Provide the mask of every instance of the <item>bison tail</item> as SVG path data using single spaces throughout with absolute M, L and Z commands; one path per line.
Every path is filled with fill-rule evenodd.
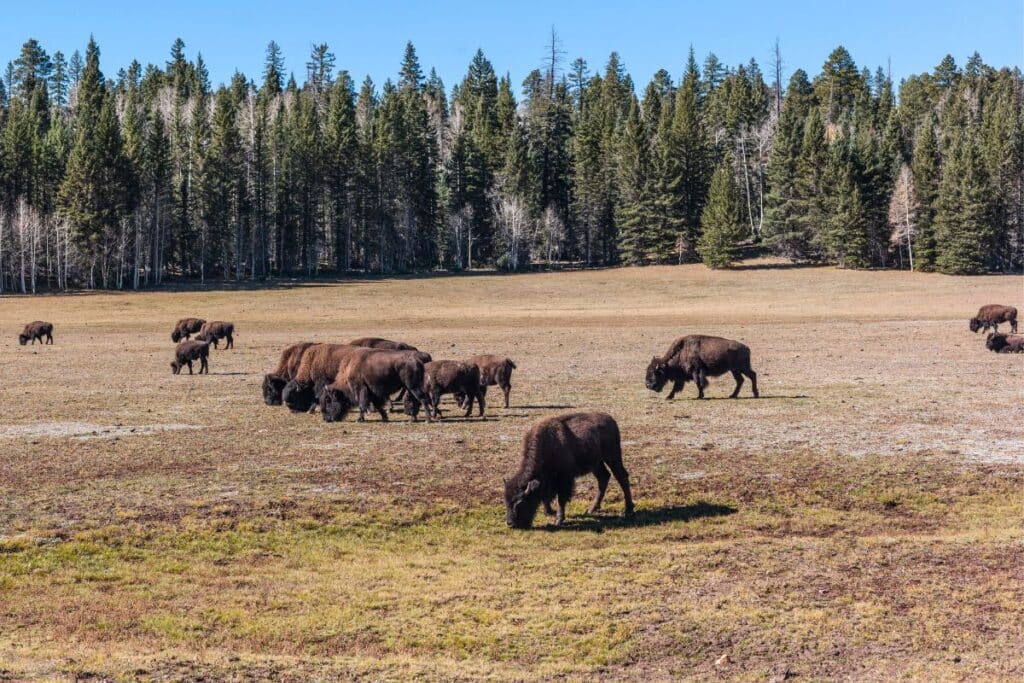
M 516 369 L 517 367 L 515 363 L 510 359 L 506 359 L 506 362 L 508 366 L 512 369 Z

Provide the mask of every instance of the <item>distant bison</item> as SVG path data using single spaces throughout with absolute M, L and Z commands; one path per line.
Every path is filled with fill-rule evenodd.
M 189 375 L 193 374 L 193 362 L 199 360 L 200 364 L 199 374 L 209 374 L 208 366 L 209 342 L 194 340 L 184 340 L 179 342 L 175 350 L 175 360 L 170 363 L 174 375 L 180 374 L 181 368 L 187 365 L 189 371 Z
M 18 335 L 19 344 L 23 346 L 30 342 L 34 345 L 37 339 L 42 344 L 53 344 L 53 327 L 52 323 L 41 321 L 35 321 L 25 325 L 22 333 Z
M 999 353 L 1024 353 L 1024 335 L 997 333 L 990 333 L 986 339 L 986 347 L 990 350 Z
M 196 338 L 213 344 L 214 348 L 218 348 L 218 341 L 222 339 L 226 340 L 226 349 L 233 348 L 233 337 L 235 330 L 234 324 L 229 322 L 217 321 L 212 321 L 203 324 Z
M 998 332 L 998 325 L 1004 322 L 1010 323 L 1012 333 L 1017 333 L 1017 309 L 1014 307 L 995 304 L 989 304 L 981 307 L 975 317 L 970 319 L 969 324 L 970 332 L 987 331 L 990 327 L 994 332 Z
M 464 396 L 465 410 L 464 417 L 471 417 L 474 399 L 477 403 L 480 417 L 484 417 L 485 405 L 484 391 L 481 386 L 479 369 L 476 365 L 453 360 L 438 360 L 426 363 L 423 388 L 423 392 L 428 401 L 427 408 L 433 411 L 435 417 L 440 417 L 440 397 L 445 394 L 460 394 Z M 406 413 L 415 417 L 420 404 L 411 397 L 407 397 L 405 404 Z
M 720 337 L 703 335 L 688 335 L 675 340 L 664 356 L 653 358 L 647 368 L 645 381 L 648 389 L 659 393 L 669 380 L 674 384 L 666 400 L 672 400 L 676 393 L 682 390 L 687 381 L 693 381 L 698 387 L 698 398 L 703 399 L 708 377 L 715 377 L 731 372 L 737 384 L 730 397 L 735 399 L 738 395 L 745 375 L 751 379 L 753 396 L 758 398 L 757 377 L 750 364 L 750 349 L 742 343 Z
M 310 412 L 314 410 L 322 389 L 334 381 L 345 358 L 360 347 L 341 344 L 323 344 L 312 345 L 302 355 L 298 366 L 291 379 L 287 381 L 281 392 L 282 402 L 293 412 Z
M 282 352 L 277 368 L 271 373 L 265 374 L 263 384 L 263 395 L 265 403 L 270 406 L 282 405 L 281 394 L 287 382 L 294 378 L 303 356 L 309 348 L 318 345 L 313 342 L 300 342 L 288 346 Z
M 610 415 L 599 412 L 583 412 L 550 417 L 542 420 L 529 430 L 523 441 L 522 459 L 519 471 L 505 482 L 505 500 L 508 526 L 523 529 L 531 527 L 539 505 L 543 503 L 547 514 L 555 514 L 550 501 L 557 499 L 556 527 L 564 522 L 565 507 L 573 495 L 575 479 L 592 472 L 598 481 L 598 493 L 590 509 L 591 514 L 598 511 L 606 492 L 610 477 L 614 475 L 624 494 L 626 515 L 631 515 L 634 509 L 628 474 L 622 463 L 620 431 L 616 422 Z
M 496 355 L 484 354 L 470 357 L 466 362 L 475 365 L 479 368 L 482 394 L 485 398 L 488 386 L 498 385 L 502 390 L 504 395 L 504 407 L 509 408 L 509 396 L 511 388 L 511 378 L 512 370 L 517 368 L 514 362 L 508 358 Z M 465 398 L 462 394 L 457 394 L 456 399 L 460 407 Z
M 178 320 L 177 324 L 171 334 L 172 341 L 176 343 L 183 339 L 189 339 L 192 334 L 199 333 L 206 321 L 200 318 L 189 317 Z
M 342 421 L 354 406 L 359 408 L 359 422 L 364 421 L 366 412 L 371 404 L 385 422 L 389 420 L 384 404 L 391 395 L 403 388 L 411 395 L 411 400 L 417 401 L 426 407 L 426 418 L 430 423 L 432 411 L 422 389 L 424 382 L 424 364 L 415 353 L 359 348 L 353 351 L 343 360 L 334 382 L 323 388 L 320 397 L 320 408 L 324 420 L 329 422 Z M 416 414 L 411 417 L 416 421 Z
M 381 338 L 373 337 L 366 337 L 350 340 L 347 344 L 351 346 L 386 350 L 407 351 L 414 351 L 419 350 L 415 347 L 403 342 L 398 342 Z

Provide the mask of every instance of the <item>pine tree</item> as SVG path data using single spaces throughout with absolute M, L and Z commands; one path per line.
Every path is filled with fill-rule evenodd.
M 915 264 L 918 270 L 929 271 L 934 269 L 936 252 L 934 224 L 937 205 L 940 165 L 937 141 L 935 135 L 936 121 L 930 116 L 918 129 L 912 164 L 913 183 L 915 203 L 918 207 L 914 249 L 915 253 Z
M 805 73 L 799 69 L 792 74 L 787 87 L 767 169 L 767 181 L 769 190 L 766 196 L 766 206 L 764 235 L 767 243 L 780 253 L 793 258 L 806 257 L 808 238 L 801 220 L 801 205 L 798 189 L 799 165 L 806 117 L 814 105 L 813 91 Z
M 736 257 L 736 244 L 743 238 L 744 232 L 741 221 L 740 206 L 735 180 L 731 155 L 727 154 L 716 168 L 711 180 L 708 197 L 701 216 L 701 236 L 699 240 L 699 249 L 702 261 L 710 268 L 725 268 L 731 266 Z
M 984 272 L 991 266 L 990 255 L 994 236 L 992 227 L 989 203 L 990 192 L 978 145 L 978 133 L 973 123 L 959 130 L 950 132 L 952 139 L 948 156 L 943 163 L 938 195 L 935 222 L 937 253 L 935 263 L 937 271 L 948 274 L 975 274 Z

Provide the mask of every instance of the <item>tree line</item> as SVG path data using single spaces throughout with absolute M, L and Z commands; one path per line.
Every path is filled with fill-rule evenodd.
M 691 50 L 679 80 L 660 69 L 639 93 L 616 52 L 599 71 L 580 58 L 566 65 L 553 32 L 549 55 L 516 89 L 478 50 L 461 81 L 448 91 L 433 69 L 426 75 L 410 42 L 395 80 L 355 82 L 324 43 L 312 46 L 301 87 L 286 71 L 281 49 L 271 41 L 259 83 L 236 71 L 229 83 L 213 88 L 201 54 L 189 61 L 179 38 L 163 66 L 133 63 L 110 79 L 103 74 L 96 41 L 68 58 L 29 39 L 0 79 L 0 291 L 34 292 L 54 288 L 141 288 L 176 279 L 258 280 L 356 272 L 387 273 L 491 267 L 513 270 L 567 263 L 583 266 L 702 262 L 726 268 L 747 248 L 773 252 L 801 262 L 961 273 L 1020 271 L 1024 263 L 1024 84 L 1020 68 L 990 68 L 976 52 L 960 68 L 949 55 L 931 72 L 908 77 L 896 88 L 886 71 L 859 69 L 843 46 L 832 51 L 815 77 L 797 68 L 783 85 L 781 54 L 777 44 L 768 80 L 755 60 L 729 68 L 710 53 L 700 65 Z

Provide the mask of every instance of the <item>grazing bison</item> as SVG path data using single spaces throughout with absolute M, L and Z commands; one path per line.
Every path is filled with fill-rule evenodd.
M 52 323 L 41 321 L 35 321 L 25 325 L 23 332 L 18 336 L 19 344 L 23 346 L 30 342 L 34 345 L 35 341 L 39 340 L 41 344 L 53 344 L 53 327 Z
M 360 422 L 364 421 L 366 411 L 371 404 L 385 422 L 389 420 L 384 405 L 388 398 L 403 387 L 416 402 L 426 405 L 426 417 L 428 422 L 432 421 L 430 405 L 422 391 L 425 371 L 424 364 L 415 353 L 361 348 L 351 351 L 343 362 L 334 382 L 324 387 L 320 394 L 320 406 L 323 419 L 328 422 L 342 421 L 354 405 L 358 407 Z M 411 417 L 416 421 L 416 414 Z
M 270 406 L 282 405 L 282 392 L 287 382 L 295 377 L 303 356 L 309 348 L 318 344 L 311 342 L 300 342 L 288 346 L 282 352 L 277 368 L 271 373 L 265 374 L 262 389 L 265 403 Z
M 313 412 L 323 388 L 334 381 L 345 358 L 359 347 L 341 344 L 324 344 L 311 345 L 302 355 L 300 362 L 291 379 L 287 381 L 281 392 L 282 402 L 293 412 Z
M 990 350 L 999 353 L 1024 353 L 1024 335 L 999 333 L 990 333 L 986 339 L 986 347 Z
M 426 363 L 423 389 L 423 393 L 428 400 L 427 409 L 433 411 L 435 417 L 441 417 L 439 406 L 441 396 L 445 394 L 460 394 L 465 397 L 466 410 L 464 417 L 470 417 L 475 399 L 477 403 L 480 417 L 484 417 L 485 405 L 484 391 L 481 386 L 479 369 L 476 365 L 452 360 L 439 360 Z M 408 395 L 405 402 L 405 412 L 415 418 L 420 404 Z
M 183 340 L 177 344 L 175 351 L 175 360 L 171 362 L 171 366 L 173 374 L 180 374 L 181 368 L 186 365 L 188 366 L 189 374 L 193 374 L 193 362 L 199 360 L 200 364 L 199 374 L 209 374 L 208 366 L 209 346 L 209 342 L 194 340 Z
M 672 400 L 676 393 L 682 390 L 687 381 L 693 381 L 698 387 L 698 398 L 703 399 L 708 377 L 715 377 L 731 372 L 737 384 L 730 397 L 735 399 L 738 395 L 745 375 L 751 379 L 753 396 L 758 398 L 757 375 L 750 366 L 750 348 L 739 342 L 715 336 L 699 335 L 688 335 L 675 340 L 663 357 L 653 357 L 646 371 L 646 387 L 653 391 L 660 392 L 669 380 L 674 384 L 666 400 Z
M 512 478 L 505 480 L 505 500 L 508 526 L 523 529 L 531 526 L 539 505 L 543 503 L 547 513 L 552 515 L 551 501 L 556 498 L 558 507 L 555 525 L 560 526 L 564 520 L 566 505 L 572 497 L 575 479 L 591 472 L 598 480 L 598 493 L 590 509 L 591 515 L 599 510 L 611 476 L 614 475 L 624 494 L 626 515 L 631 515 L 634 509 L 628 474 L 622 463 L 620 432 L 617 424 L 611 416 L 600 412 L 580 412 L 551 417 L 541 420 L 528 431 L 524 439 L 521 467 Z
M 981 307 L 975 317 L 970 319 L 969 324 L 970 332 L 987 331 L 990 327 L 994 332 L 998 332 L 998 325 L 1004 322 L 1010 323 L 1012 333 L 1017 333 L 1017 309 L 1014 307 L 995 304 L 989 304 Z
M 485 398 L 488 386 L 496 385 L 500 387 L 504 394 L 504 407 L 509 408 L 509 396 L 511 388 L 511 372 L 517 367 L 513 361 L 507 358 L 495 355 L 484 354 L 472 356 L 466 362 L 475 365 L 479 368 L 482 394 Z M 461 394 L 456 394 L 456 401 L 461 406 L 465 397 Z
M 183 339 L 189 339 L 192 334 L 199 333 L 206 322 L 204 319 L 190 317 L 178 320 L 177 324 L 171 334 L 172 341 L 176 343 Z
M 213 344 L 214 348 L 218 348 L 218 342 L 221 338 L 226 340 L 226 349 L 233 348 L 233 335 L 235 331 L 233 323 L 220 321 L 212 321 L 203 324 L 199 333 L 196 339 L 209 342 Z

